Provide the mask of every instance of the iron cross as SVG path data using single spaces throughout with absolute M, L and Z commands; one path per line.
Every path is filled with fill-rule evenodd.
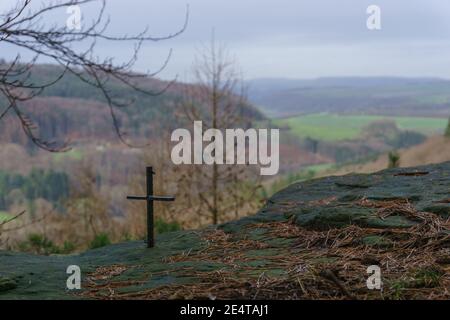
M 127 199 L 132 200 L 147 200 L 147 247 L 150 248 L 154 247 L 155 242 L 154 235 L 154 224 L 153 205 L 153 201 L 174 201 L 176 197 L 170 196 L 153 196 L 153 175 L 154 174 L 152 167 L 146 167 L 146 178 L 147 196 L 127 196 Z

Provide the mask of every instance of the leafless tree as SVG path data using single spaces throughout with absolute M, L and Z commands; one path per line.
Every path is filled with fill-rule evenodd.
M 236 128 L 248 129 L 252 124 L 251 116 L 247 114 L 249 105 L 245 97 L 245 88 L 235 60 L 231 59 L 224 45 L 217 45 L 213 37 L 211 43 L 202 50 L 193 67 L 194 81 L 195 85 L 187 87 L 181 107 L 185 118 L 192 125 L 193 121 L 202 121 L 204 130 L 212 128 L 222 130 Z M 185 186 L 187 200 L 191 207 L 196 209 L 197 213 L 206 216 L 214 225 L 228 218 L 236 218 L 244 212 L 252 212 L 257 201 L 256 192 L 261 187 L 259 175 L 247 165 L 224 165 L 218 164 L 214 161 L 212 165 L 197 166 L 192 164 L 181 176 L 179 186 L 180 190 Z M 191 203 L 195 198 L 198 203 Z
M 165 68 L 171 56 L 171 50 L 159 69 L 152 73 L 137 73 L 132 71 L 143 43 L 162 41 L 175 37 L 186 29 L 189 18 L 189 8 L 186 9 L 186 15 L 184 23 L 176 32 L 160 37 L 151 36 L 146 27 L 140 34 L 116 36 L 107 34 L 107 30 L 110 20 L 105 14 L 106 0 L 71 0 L 43 1 L 40 7 L 32 6 L 32 0 L 18 0 L 15 6 L 7 11 L 0 14 L 0 51 L 2 43 L 16 47 L 18 51 L 32 53 L 33 58 L 24 62 L 19 54 L 10 62 L 0 61 L 0 119 L 4 118 L 6 114 L 13 113 L 20 122 L 24 132 L 38 147 L 53 152 L 68 150 L 67 142 L 46 141 L 36 133 L 36 128 L 31 119 L 21 110 L 20 103 L 32 99 L 41 93 L 45 89 L 55 84 L 68 73 L 73 75 L 86 84 L 96 89 L 108 105 L 114 128 L 120 140 L 125 144 L 131 145 L 121 128 L 115 109 L 131 105 L 132 101 L 123 101 L 123 97 L 116 97 L 111 89 L 111 84 L 117 82 L 146 95 L 158 95 L 164 92 L 167 88 L 154 92 L 142 87 L 138 83 L 143 78 L 155 76 Z M 48 25 L 46 17 L 53 12 L 66 9 L 72 6 L 82 6 L 91 3 L 98 3 L 99 9 L 96 19 L 89 23 L 83 22 L 80 30 L 70 29 L 65 26 Z M 96 49 L 99 41 L 106 42 L 127 42 L 134 48 L 134 52 L 128 61 L 124 63 L 115 63 L 113 56 L 102 57 L 96 56 Z M 42 58 L 61 66 L 61 72 L 53 79 L 46 83 L 37 83 L 31 80 L 34 65 Z

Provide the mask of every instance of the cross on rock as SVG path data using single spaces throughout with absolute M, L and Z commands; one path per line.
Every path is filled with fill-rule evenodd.
M 147 196 L 127 196 L 127 199 L 132 200 L 147 200 L 147 247 L 150 248 L 154 247 L 155 243 L 154 236 L 154 226 L 153 203 L 155 201 L 174 201 L 176 197 L 170 196 L 153 196 L 153 175 L 154 174 L 152 167 L 146 167 L 146 178 Z

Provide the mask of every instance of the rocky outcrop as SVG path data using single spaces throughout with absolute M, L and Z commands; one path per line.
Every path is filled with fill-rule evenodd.
M 387 170 L 369 175 L 360 174 L 325 178 L 294 184 L 272 197 L 258 213 L 240 220 L 196 231 L 184 231 L 164 234 L 158 237 L 156 249 L 146 249 L 145 244 L 139 241 L 121 243 L 75 255 L 42 257 L 18 253 L 0 252 L 0 299 L 29 298 L 106 299 L 242 298 L 247 299 L 355 299 L 449 298 L 450 276 L 450 162 L 437 165 Z M 70 291 L 66 287 L 68 265 L 79 265 L 82 272 L 82 289 Z M 367 288 L 368 266 L 378 266 L 381 272 L 382 286 L 380 290 Z

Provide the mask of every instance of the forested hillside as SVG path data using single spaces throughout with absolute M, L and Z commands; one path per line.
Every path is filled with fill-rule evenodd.
M 47 88 L 37 97 L 22 104 L 21 109 L 35 124 L 40 136 L 46 139 L 70 139 L 73 143 L 84 139 L 117 142 L 111 118 L 109 107 L 100 92 L 73 75 L 68 73 L 53 85 Z M 139 86 L 155 94 L 151 95 L 128 88 L 117 81 L 109 80 L 109 86 L 114 97 L 119 97 L 125 106 L 114 109 L 118 119 L 120 127 L 131 137 L 141 142 L 153 137 L 163 129 L 172 129 L 180 127 L 181 123 L 176 115 L 180 112 L 179 102 L 188 91 L 188 87 L 196 85 L 164 81 L 154 78 L 141 77 L 139 81 Z M 2 122 L 0 126 L 0 141 L 18 143 L 33 148 L 32 143 L 21 133 L 20 124 L 12 117 Z M 30 74 L 30 82 L 50 83 L 56 79 L 61 72 L 61 67 L 53 65 L 36 65 Z M 261 112 L 251 105 L 246 103 L 242 107 L 242 114 L 246 119 L 259 120 L 264 118 Z

